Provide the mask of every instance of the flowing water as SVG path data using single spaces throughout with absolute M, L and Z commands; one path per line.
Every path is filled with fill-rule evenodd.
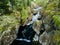
M 41 17 L 40 12 L 39 14 L 40 11 L 38 10 L 42 8 L 40 7 L 36 8 L 38 9 L 33 9 L 33 10 L 38 12 L 34 15 L 33 13 L 32 17 L 32 21 L 31 21 L 26 25 L 24 27 L 22 26 L 19 27 L 19 32 L 18 30 L 17 38 L 15 40 L 15 45 L 17 40 L 17 43 L 19 41 L 26 41 L 27 43 L 33 41 L 38 41 L 38 39 L 39 41 L 38 36 L 32 27 L 33 27 L 33 22 L 37 21 L 39 16 Z M 13 42 L 11 45 L 13 45 L 14 41 Z M 20 43 L 21 43 L 22 42 L 20 42 Z

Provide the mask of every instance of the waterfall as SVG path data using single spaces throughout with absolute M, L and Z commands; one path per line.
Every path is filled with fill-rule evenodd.
M 32 16 L 32 21 L 31 21 L 28 23 L 26 24 L 29 25 L 38 20 L 38 17 L 41 17 L 40 13 L 40 9 L 43 7 L 39 7 L 35 9 L 32 10 L 37 12 L 36 13 L 35 16 L 33 13 Z
M 31 45 L 31 41 L 33 40 L 34 35 L 35 35 L 35 39 L 37 40 L 34 41 L 38 40 L 38 36 L 37 35 L 34 34 L 36 33 L 32 27 L 33 23 L 34 22 L 38 20 L 38 18 L 40 15 L 38 10 L 42 8 L 38 7 L 37 9 L 32 9 L 38 12 L 36 14 L 35 16 L 33 13 L 32 17 L 32 21 L 31 21 L 28 23 L 26 23 L 28 24 L 24 26 L 20 26 L 19 29 L 17 36 L 17 38 L 13 41 L 11 45 L 17 45 L 15 44 L 20 45 L 20 44 L 23 45 L 27 45 L 27 44 L 30 45 Z M 23 44 L 23 43 L 24 43 L 25 44 Z M 28 43 L 29 43 L 30 44 L 28 44 Z

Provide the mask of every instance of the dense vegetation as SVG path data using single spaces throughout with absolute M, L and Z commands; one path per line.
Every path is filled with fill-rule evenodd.
M 23 24 L 27 18 L 28 16 L 29 18 L 29 13 L 27 12 L 29 12 L 28 8 L 29 6 L 32 10 L 33 7 L 31 3 L 33 1 L 44 8 L 41 9 L 41 15 L 43 15 L 48 18 L 45 19 L 50 21 L 52 18 L 54 22 L 54 25 L 56 28 L 54 32 L 53 39 L 54 43 L 58 43 L 58 45 L 60 45 L 60 0 L 7 0 L 3 1 L 5 0 L 0 0 L 0 40 L 2 36 L 3 38 L 2 34 L 3 36 L 4 31 L 11 30 L 15 30 L 16 32 L 15 28 L 16 30 L 16 25 L 21 24 Z M 52 28 L 54 27 L 50 28 L 49 30 L 54 30 Z M 51 26 L 53 25 L 47 21 Z M 31 10 L 30 11 L 31 13 Z M 52 34 L 51 33 L 51 35 L 52 35 Z M 0 41 L 0 43 L 1 43 L 1 42 Z

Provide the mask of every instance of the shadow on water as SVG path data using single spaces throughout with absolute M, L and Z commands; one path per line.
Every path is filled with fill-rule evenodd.
M 32 42 L 33 38 L 35 34 L 35 32 L 32 27 L 32 23 L 31 25 L 20 26 L 19 29 L 17 36 L 17 38 L 13 41 L 11 45 L 33 45 Z

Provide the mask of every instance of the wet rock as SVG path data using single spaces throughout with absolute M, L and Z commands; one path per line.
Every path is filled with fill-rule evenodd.
M 40 35 L 39 42 L 43 45 L 49 45 L 50 41 L 50 38 L 47 32 L 45 31 L 44 33 Z

